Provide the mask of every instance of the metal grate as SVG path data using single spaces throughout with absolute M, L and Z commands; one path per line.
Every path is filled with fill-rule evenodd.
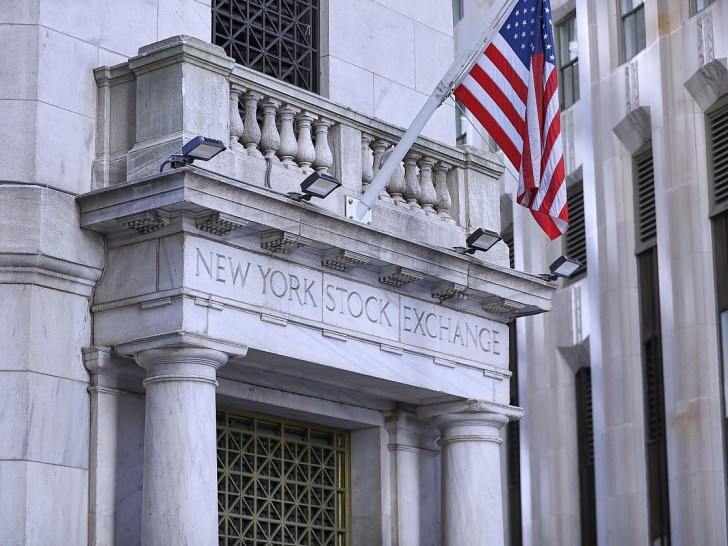
M 579 260 L 583 265 L 580 273 L 586 272 L 587 258 L 583 191 L 583 184 L 580 180 L 579 182 L 569 185 L 567 189 L 567 195 L 569 227 L 564 236 L 564 251 L 567 256 Z
M 708 129 L 710 145 L 709 154 L 710 172 L 712 183 L 713 208 L 722 210 L 728 206 L 728 103 L 708 114 Z
M 654 191 L 654 174 L 652 148 L 650 146 L 648 150 L 639 153 L 634 156 L 634 174 L 636 185 L 636 197 L 638 228 L 638 246 L 644 248 L 656 242 L 656 215 Z
M 318 0 L 212 0 L 212 41 L 240 64 L 309 91 L 318 92 L 319 78 L 319 14 Z
M 582 544 L 596 544 L 596 505 L 594 468 L 595 464 L 594 453 L 594 437 L 592 403 L 592 390 L 591 371 L 589 367 L 582 367 L 575 374 L 577 435 L 579 470 L 580 504 L 581 532 Z
M 219 545 L 250 546 L 318 545 L 345 546 L 347 542 L 347 517 L 349 440 L 348 433 L 254 415 L 220 411 L 217 415 L 218 494 L 219 510 Z

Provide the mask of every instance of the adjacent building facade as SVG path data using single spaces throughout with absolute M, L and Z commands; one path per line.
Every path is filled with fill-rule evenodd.
M 571 227 L 563 238 L 550 244 L 526 212 L 503 205 L 503 233 L 511 239 L 516 270 L 543 271 L 562 252 L 585 261 L 583 272 L 561 285 L 549 314 L 516 319 L 511 370 L 518 379 L 511 400 L 526 412 L 509 438 L 507 518 L 512 544 L 726 544 L 726 531 L 726 316 L 726 207 L 728 147 L 728 75 L 726 71 L 728 8 L 727 1 L 570 1 L 552 0 L 561 90 L 561 116 Z M 458 47 L 465 47 L 471 19 L 485 12 L 487 2 L 460 2 L 464 19 L 455 25 Z M 489 147 L 487 141 L 465 123 L 460 140 Z M 504 195 L 514 195 L 516 180 L 506 172 L 502 179 Z

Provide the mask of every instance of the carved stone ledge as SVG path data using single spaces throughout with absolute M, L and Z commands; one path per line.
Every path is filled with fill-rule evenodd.
M 311 243 L 311 240 L 289 232 L 276 230 L 265 233 L 261 238 L 261 247 L 266 250 L 278 253 L 283 253 L 303 247 Z
M 203 218 L 198 219 L 195 224 L 198 229 L 216 235 L 223 235 L 246 225 L 250 222 L 224 213 L 216 212 Z
M 425 277 L 419 272 L 393 265 L 380 269 L 379 274 L 379 282 L 383 284 L 399 288 L 409 283 L 418 281 Z
M 363 265 L 369 262 L 370 258 L 366 256 L 342 249 L 333 249 L 322 253 L 321 259 L 321 265 L 325 267 L 339 271 L 345 271 L 352 267 Z
M 628 150 L 630 154 L 634 154 L 648 141 L 652 138 L 651 116 L 649 107 L 640 106 L 633 109 L 613 128 L 614 132 Z
M 728 93 L 728 70 L 726 58 L 713 60 L 700 67 L 684 84 L 687 89 L 701 108 L 702 110 L 706 110 L 712 106 L 720 97 Z
M 142 235 L 154 232 L 166 226 L 170 223 L 169 219 L 163 217 L 154 211 L 148 211 L 143 213 L 123 218 L 119 220 L 124 226 L 137 232 Z
M 497 296 L 492 296 L 485 299 L 481 307 L 484 312 L 495 315 L 511 317 L 517 314 L 521 311 L 526 308 L 525 304 Z
M 467 298 L 466 292 L 468 287 L 454 282 L 443 281 L 437 283 L 432 286 L 432 297 L 437 299 L 441 302 L 462 300 Z

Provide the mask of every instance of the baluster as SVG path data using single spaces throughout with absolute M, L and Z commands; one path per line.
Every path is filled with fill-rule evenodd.
M 295 160 L 304 172 L 310 172 L 312 163 L 315 159 L 315 150 L 311 136 L 311 124 L 315 118 L 310 112 L 302 112 L 295 116 L 298 128 L 298 151 Z
M 375 176 L 380 170 L 385 151 L 391 145 L 386 141 L 377 137 L 372 143 L 373 153 L 373 171 Z M 385 188 L 379 193 L 378 199 L 383 199 L 388 200 L 390 197 Z
M 245 94 L 245 117 L 243 127 L 242 141 L 249 155 L 259 157 L 263 157 L 258 148 L 261 137 L 261 133 L 257 119 L 257 105 L 263 96 L 255 92 L 251 91 Z
M 420 169 L 420 187 L 421 191 L 419 199 L 419 203 L 427 215 L 432 215 L 436 214 L 433 205 L 437 199 L 432 177 L 432 170 L 435 160 L 429 157 L 423 157 L 417 162 Z
M 276 124 L 276 111 L 280 105 L 278 101 L 268 98 L 262 102 L 263 116 L 263 122 L 261 138 L 259 146 L 263 154 L 266 159 L 273 159 L 277 150 L 280 145 L 280 136 Z
M 441 220 L 450 222 L 454 220 L 450 217 L 449 212 L 452 202 L 452 201 L 447 183 L 447 173 L 450 167 L 446 164 L 442 162 L 438 162 L 434 167 L 434 183 L 436 195 L 435 207 Z
M 405 190 L 403 196 L 411 209 L 416 210 L 421 209 L 418 200 L 420 196 L 420 185 L 417 176 L 417 161 L 420 155 L 410 150 L 404 157 L 405 183 Z
M 362 164 L 362 193 L 364 193 L 373 179 L 374 175 L 373 168 L 373 161 L 372 152 L 370 145 L 374 139 L 369 135 L 362 133 L 361 140 Z
M 315 159 L 312 166 L 319 173 L 327 174 L 329 168 L 333 163 L 333 156 L 328 141 L 328 130 L 332 123 L 323 119 L 319 119 L 313 123 L 313 131 L 315 138 Z
M 238 151 L 244 151 L 244 148 L 240 141 L 244 131 L 243 121 L 241 120 L 239 105 L 240 99 L 243 89 L 236 85 L 232 85 L 230 89 L 230 118 L 229 122 L 230 126 L 230 137 L 229 148 Z
M 406 188 L 404 176 L 402 169 L 401 162 L 396 167 L 386 187 L 387 191 L 396 205 L 403 204 L 406 203 L 402 196 L 402 194 Z M 392 146 L 385 154 L 382 159 L 382 164 L 388 160 L 394 148 Z
M 278 109 L 278 113 L 281 127 L 280 132 L 280 145 L 278 148 L 278 156 L 284 166 L 289 167 L 294 165 L 293 160 L 298 151 L 298 146 L 293 126 L 294 116 L 299 110 L 287 104 Z

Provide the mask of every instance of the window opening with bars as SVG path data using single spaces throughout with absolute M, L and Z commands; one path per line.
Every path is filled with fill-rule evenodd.
M 586 273 L 587 257 L 583 188 L 583 181 L 578 181 L 567 186 L 567 195 L 569 222 L 569 227 L 564 236 L 564 253 L 570 257 L 579 260 L 583 265 L 578 274 Z
M 592 404 L 592 394 L 591 371 L 589 367 L 582 367 L 577 372 L 575 376 L 578 457 L 579 465 L 580 507 L 581 531 L 581 544 L 597 544 L 595 479 L 594 468 L 594 438 Z
M 707 121 L 709 148 L 708 152 L 709 172 L 711 187 L 712 204 L 711 208 L 714 213 L 728 210 L 728 98 L 722 100 L 722 104 L 707 114 Z
M 347 546 L 349 451 L 349 435 L 345 432 L 257 415 L 230 411 L 217 411 L 218 500 L 219 508 L 219 545 L 250 546 L 318 545 Z
M 523 542 L 522 531 L 521 490 L 520 459 L 520 428 L 519 421 L 511 421 L 506 426 L 507 483 L 508 491 L 508 508 L 510 539 L 511 546 L 521 546 Z M 512 373 L 510 380 L 510 404 L 517 407 L 519 403 L 518 384 L 518 363 L 516 321 L 509 323 L 509 366 Z
M 664 374 L 663 369 L 658 266 L 658 250 L 656 234 L 656 221 L 654 191 L 654 174 L 652 148 L 650 143 L 645 150 L 636 154 L 633 163 L 637 225 L 637 243 L 638 289 L 640 309 L 640 330 L 642 365 L 642 380 L 644 407 L 645 437 L 650 543 L 657 546 L 666 546 L 670 544 L 669 494 L 664 392 Z
M 212 0 L 212 41 L 240 64 L 309 91 L 319 92 L 319 0 Z
M 566 109 L 575 103 L 579 98 L 579 76 L 578 53 L 578 46 L 576 34 L 576 14 L 573 13 L 557 26 L 558 46 L 559 90 L 561 108 Z

